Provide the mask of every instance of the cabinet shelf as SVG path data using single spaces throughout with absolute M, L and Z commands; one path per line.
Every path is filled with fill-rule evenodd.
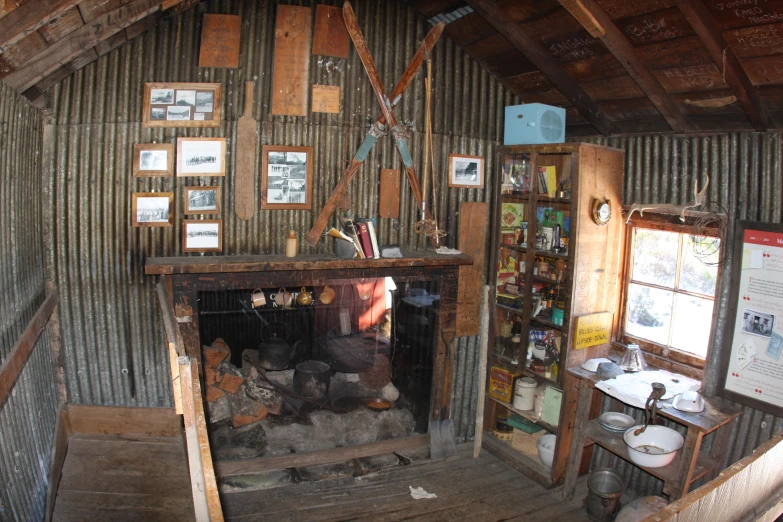
M 547 250 L 534 250 L 534 254 L 540 256 L 568 260 L 568 253 L 557 253 Z
M 536 199 L 537 202 L 559 204 L 570 205 L 571 201 L 571 198 L 565 198 L 551 197 L 547 195 L 543 194 L 537 194 Z
M 494 436 L 491 431 L 484 431 L 482 439 L 482 446 L 488 451 L 525 475 L 548 488 L 553 485 L 551 478 L 551 470 L 542 464 L 537 455 L 533 455 L 521 452 L 513 448 L 511 442 L 498 440 Z
M 525 193 L 503 194 L 500 195 L 504 200 L 508 200 L 516 202 L 528 202 L 530 197 L 530 192 Z
M 499 365 L 505 369 L 512 372 L 517 371 L 521 373 L 525 376 L 530 377 L 538 381 L 538 382 L 546 384 L 560 391 L 563 391 L 558 382 L 533 371 L 523 365 L 515 364 L 512 363 L 510 358 L 492 352 L 491 357 L 493 364 Z
M 562 332 L 564 331 L 564 325 L 558 325 L 545 318 L 539 315 L 530 318 L 531 322 L 535 322 L 552 329 Z
M 535 415 L 532 411 L 520 410 L 513 407 L 513 405 L 492 397 L 487 397 L 491 400 L 524 418 L 531 421 L 550 433 L 557 434 L 557 427 L 543 421 L 537 417 Z

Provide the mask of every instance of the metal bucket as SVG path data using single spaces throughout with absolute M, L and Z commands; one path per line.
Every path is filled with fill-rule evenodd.
M 608 469 L 602 469 L 591 472 L 588 482 L 588 486 L 589 490 L 584 502 L 584 507 L 589 519 L 594 522 L 612 522 L 615 518 L 621 506 L 619 500 L 623 492 L 624 486 L 622 479 L 616 472 Z
M 293 377 L 293 387 L 295 392 L 306 398 L 319 400 L 325 398 L 328 392 L 331 374 L 331 368 L 327 363 L 315 360 L 308 360 L 297 365 Z

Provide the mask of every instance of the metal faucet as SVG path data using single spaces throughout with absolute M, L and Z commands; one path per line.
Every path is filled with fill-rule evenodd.
M 666 394 L 665 384 L 655 382 L 651 384 L 652 388 L 652 391 L 645 404 L 645 424 L 640 428 L 634 431 L 634 435 L 637 436 L 644 432 L 649 424 L 653 424 L 655 421 L 657 410 L 657 401 L 661 399 Z

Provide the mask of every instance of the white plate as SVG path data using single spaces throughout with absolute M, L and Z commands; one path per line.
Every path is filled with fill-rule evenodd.
M 622 413 L 616 412 L 608 412 L 601 415 L 599 418 L 605 425 L 619 429 L 628 429 L 636 424 L 635 420 L 631 417 Z

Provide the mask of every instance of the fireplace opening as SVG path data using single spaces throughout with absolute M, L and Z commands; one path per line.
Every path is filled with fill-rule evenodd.
M 280 456 L 383 441 L 427 432 L 432 398 L 434 357 L 439 316 L 439 290 L 437 281 L 387 277 L 374 279 L 334 279 L 317 286 L 210 291 L 198 292 L 198 317 L 210 438 L 214 460 L 224 460 Z

